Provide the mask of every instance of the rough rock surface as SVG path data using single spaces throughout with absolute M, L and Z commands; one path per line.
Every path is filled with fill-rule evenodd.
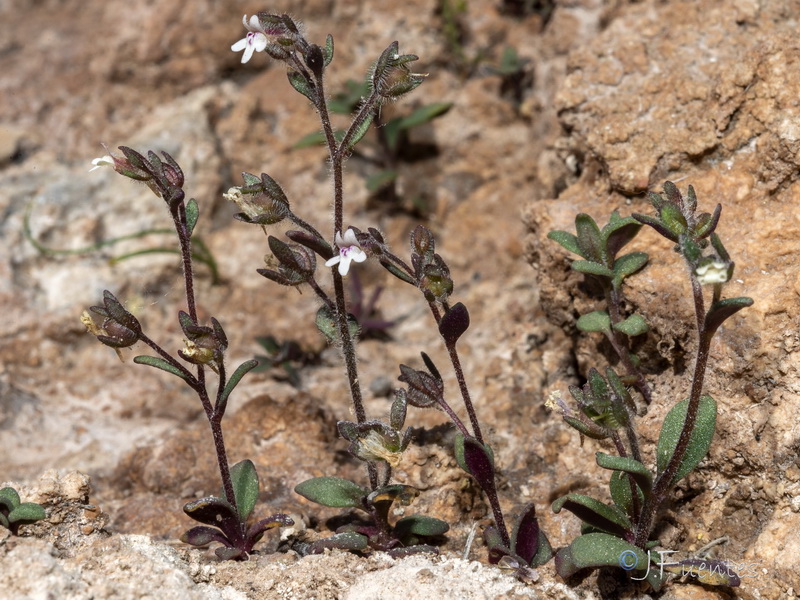
M 757 303 L 725 325 L 714 343 L 706 387 L 721 407 L 710 458 L 679 487 L 663 518 L 662 545 L 691 553 L 718 536 L 730 539 L 717 554 L 745 567 L 737 598 L 793 597 L 800 584 L 796 563 L 800 509 L 797 416 L 800 403 L 798 318 L 800 222 L 797 215 L 800 151 L 797 4 L 775 0 L 663 1 L 582 0 L 533 3 L 550 11 L 513 16 L 514 2 L 475 0 L 449 23 L 435 1 L 314 0 L 302 6 L 283 0 L 264 7 L 210 1 L 128 3 L 123 17 L 114 2 L 0 0 L 0 241 L 0 445 L 0 479 L 14 480 L 24 499 L 44 504 L 49 519 L 28 527 L 23 538 L 0 534 L 0 588 L 8 598 L 386 598 L 400 584 L 411 598 L 562 598 L 643 597 L 637 589 L 605 590 L 595 575 L 569 588 L 547 564 L 530 586 L 487 564 L 478 539 L 462 561 L 470 528 L 488 523 L 487 505 L 451 456 L 452 431 L 441 413 L 412 411 L 408 421 L 419 433 L 395 477 L 423 490 L 411 509 L 450 521 L 452 531 L 441 558 L 272 554 L 278 536 L 268 535 L 255 559 L 243 564 L 219 562 L 208 552 L 187 549 L 176 540 L 191 524 L 179 507 L 218 488 L 209 430 L 197 401 L 174 377 L 119 360 L 84 331 L 78 316 L 112 289 L 168 349 L 180 348 L 181 275 L 174 255 L 156 254 L 112 264 L 108 258 L 173 241 L 156 234 L 88 252 L 42 253 L 34 246 L 74 250 L 169 223 L 164 207 L 150 192 L 103 169 L 87 174 L 90 159 L 105 153 L 99 143 L 169 151 L 186 170 L 187 188 L 201 205 L 200 235 L 218 261 L 221 285 L 199 266 L 197 282 L 201 316 L 217 316 L 228 332 L 230 365 L 258 354 L 257 334 L 295 340 L 320 360 L 300 370 L 302 389 L 294 389 L 275 371 L 251 375 L 238 388 L 224 423 L 231 460 L 254 459 L 262 479 L 261 511 L 287 511 L 321 527 L 337 510 L 321 510 L 291 493 L 295 484 L 314 475 L 363 476 L 334 429 L 337 420 L 351 418 L 337 351 L 326 347 L 313 325 L 315 298 L 272 284 L 255 274 L 267 249 L 262 231 L 231 220 L 233 209 L 220 196 L 246 172 L 268 172 L 285 188 L 295 211 L 323 228 L 330 211 L 328 168 L 322 149 L 293 150 L 293 143 L 317 128 L 310 107 L 289 87 L 282 69 L 259 54 L 246 66 L 227 48 L 242 35 L 241 14 L 262 8 L 303 18 L 311 40 L 336 39 L 328 91 L 360 78 L 391 40 L 418 56 L 431 78 L 408 98 L 386 109 L 386 118 L 429 102 L 454 102 L 450 113 L 413 133 L 417 146 L 436 149 L 399 165 L 400 207 L 369 199 L 363 180 L 374 173 L 375 139 L 369 137 L 346 169 L 347 218 L 354 226 L 378 226 L 399 254 L 406 255 L 408 234 L 419 221 L 431 228 L 457 283 L 454 299 L 468 305 L 473 323 L 459 347 L 478 410 L 498 458 L 503 506 L 510 513 L 533 501 L 554 546 L 565 545 L 580 529 L 575 517 L 550 512 L 549 503 L 568 490 L 603 497 L 607 478 L 594 464 L 595 441 L 579 447 L 575 434 L 543 407 L 548 393 L 575 383 L 608 355 L 594 337 L 575 335 L 575 317 L 597 307 L 560 247 L 545 239 L 550 229 L 570 229 L 578 211 L 605 220 L 612 211 L 649 212 L 643 192 L 659 190 L 666 179 L 695 187 L 702 207 L 724 204 L 721 232 L 738 267 L 726 294 L 752 296 Z M 642 440 L 651 449 L 666 411 L 686 393 L 693 352 L 692 315 L 670 245 L 646 230 L 633 244 L 652 256 L 648 269 L 628 280 L 627 301 L 652 324 L 640 350 L 657 399 L 639 425 Z M 374 264 L 359 271 L 367 291 L 383 285 L 382 316 L 396 322 L 388 340 L 365 340 L 358 348 L 369 414 L 384 417 L 400 363 L 419 366 L 421 349 L 443 367 L 447 358 L 421 298 Z M 516 48 L 524 67 L 517 83 L 494 72 L 506 45 Z M 724 598 L 725 591 L 675 583 L 660 598 Z

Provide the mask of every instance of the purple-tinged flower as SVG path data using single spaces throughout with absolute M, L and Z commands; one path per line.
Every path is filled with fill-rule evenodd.
M 348 228 L 343 237 L 339 231 L 335 236 L 335 243 L 340 252 L 324 264 L 329 267 L 338 264 L 338 271 L 340 275 L 346 276 L 349 270 L 351 262 L 364 262 L 367 256 L 361 247 L 352 228 Z
M 268 42 L 267 34 L 257 15 L 253 15 L 248 22 L 247 15 L 243 15 L 243 24 L 248 31 L 246 37 L 238 41 L 231 46 L 231 50 L 235 52 L 244 51 L 241 62 L 246 64 L 250 59 L 254 52 L 259 52 L 264 51 L 267 46 Z

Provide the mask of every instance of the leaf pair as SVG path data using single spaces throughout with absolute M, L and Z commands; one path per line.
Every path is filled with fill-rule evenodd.
M 623 280 L 643 267 L 647 263 L 648 255 L 642 252 L 635 252 L 617 258 L 618 252 L 635 237 L 641 228 L 641 224 L 631 217 L 623 218 L 614 210 L 608 224 L 601 229 L 590 215 L 582 213 L 576 217 L 575 222 L 577 235 L 564 231 L 550 231 L 548 238 L 558 243 L 569 251 L 581 256 L 584 260 L 575 260 L 571 265 L 574 270 L 590 275 L 606 279 L 614 289 L 619 289 Z

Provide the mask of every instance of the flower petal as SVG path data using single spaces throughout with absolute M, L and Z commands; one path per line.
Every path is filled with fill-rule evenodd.
M 351 247 L 349 258 L 354 261 L 359 263 L 363 262 L 368 258 L 365 252 L 359 248 L 355 247 Z
M 252 15 L 249 21 L 249 24 L 246 25 L 250 31 L 259 31 L 259 32 L 263 31 L 260 21 L 257 15 Z
M 255 51 L 260 52 L 264 50 L 267 46 L 268 42 L 267 38 L 263 33 L 257 33 L 253 34 L 252 45 Z
M 346 276 L 349 270 L 352 259 L 350 256 L 343 256 L 339 264 L 338 271 L 341 276 Z
M 238 52 L 244 50 L 247 45 L 247 38 L 243 38 L 231 46 L 231 50 L 235 52 Z
M 337 254 L 330 259 L 326 261 L 325 266 L 330 267 L 340 262 L 341 260 L 341 255 Z
M 241 62 L 243 64 L 248 62 L 252 56 L 254 51 L 253 46 L 249 43 L 249 39 L 245 47 Z
M 352 228 L 348 228 L 343 237 L 344 245 L 347 246 L 356 246 L 360 248 L 360 244 L 359 244 L 355 233 Z

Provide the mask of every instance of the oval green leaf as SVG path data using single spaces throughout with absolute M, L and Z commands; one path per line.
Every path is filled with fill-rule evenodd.
M 231 467 L 230 472 L 235 498 L 241 522 L 246 522 L 254 508 L 258 497 L 259 489 L 259 481 L 256 469 L 253 462 L 249 460 L 244 460 Z
M 563 509 L 569 510 L 588 525 L 617 536 L 624 536 L 630 532 L 632 528 L 631 522 L 625 514 L 617 508 L 605 504 L 593 498 L 579 494 L 569 494 L 556 500 L 552 506 L 553 513 L 558 513 Z
M 348 507 L 363 508 L 362 499 L 367 496 L 369 492 L 351 481 L 335 477 L 317 477 L 301 483 L 295 487 L 295 492 L 313 502 L 326 506 L 340 508 Z
M 691 433 L 690 441 L 671 484 L 674 484 L 693 470 L 706 455 L 710 446 L 715 430 L 717 408 L 715 400 L 707 394 L 700 398 L 695 426 Z M 667 415 L 663 423 L 657 446 L 657 470 L 659 475 L 665 470 L 675 451 L 685 420 L 688 408 L 689 399 L 685 399 L 674 406 Z
M 636 313 L 613 325 L 614 329 L 630 337 L 641 335 L 645 333 L 649 330 L 649 326 L 643 317 Z
M 611 324 L 610 318 L 607 312 L 603 311 L 596 311 L 582 315 L 577 321 L 576 325 L 579 330 L 586 332 L 599 332 L 608 333 L 610 332 Z

